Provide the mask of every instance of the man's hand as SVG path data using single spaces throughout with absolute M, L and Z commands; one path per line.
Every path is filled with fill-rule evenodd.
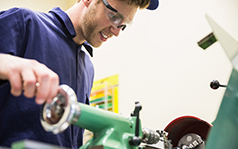
M 58 90 L 59 83 L 59 79 L 58 75 L 44 65 L 40 63 L 35 60 L 26 59 L 6 54 L 0 54 L 0 79 L 3 80 L 9 80 L 11 87 L 11 93 L 15 96 L 20 96 L 23 90 L 25 96 L 29 98 L 36 97 L 35 100 L 37 104 L 43 104 L 45 101 L 49 103 L 57 94 Z

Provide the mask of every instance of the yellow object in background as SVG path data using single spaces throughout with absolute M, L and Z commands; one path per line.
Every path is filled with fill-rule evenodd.
M 118 113 L 118 75 L 114 75 L 106 78 L 95 81 L 94 80 L 92 91 L 90 97 L 90 105 L 93 106 L 100 108 L 117 113 Z

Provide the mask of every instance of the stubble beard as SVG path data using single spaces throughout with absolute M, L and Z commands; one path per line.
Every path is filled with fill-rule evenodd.
M 98 47 L 101 46 L 102 43 L 95 41 L 98 39 L 94 39 L 97 37 L 98 32 L 96 31 L 97 25 L 95 20 L 96 10 L 95 8 L 98 6 L 94 5 L 94 7 L 91 7 L 87 13 L 85 15 L 83 23 L 84 27 L 83 34 L 85 38 L 85 39 L 90 45 L 94 47 Z

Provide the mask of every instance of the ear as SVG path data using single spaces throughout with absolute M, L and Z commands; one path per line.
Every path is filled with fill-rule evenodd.
M 82 0 L 85 6 L 88 7 L 89 5 L 92 1 L 93 0 Z

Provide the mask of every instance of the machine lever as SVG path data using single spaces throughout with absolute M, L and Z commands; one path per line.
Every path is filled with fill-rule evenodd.
M 129 141 L 130 145 L 137 146 L 141 143 L 142 140 L 139 135 L 139 126 L 140 124 L 139 113 L 142 108 L 142 106 L 138 103 L 140 102 L 135 102 L 135 108 L 133 112 L 132 111 L 131 116 L 136 116 L 136 123 L 135 132 L 135 136 L 130 139 Z
M 218 82 L 220 81 L 214 80 L 210 83 L 210 87 L 213 89 L 218 89 L 220 87 L 226 87 L 226 85 L 222 85 Z

